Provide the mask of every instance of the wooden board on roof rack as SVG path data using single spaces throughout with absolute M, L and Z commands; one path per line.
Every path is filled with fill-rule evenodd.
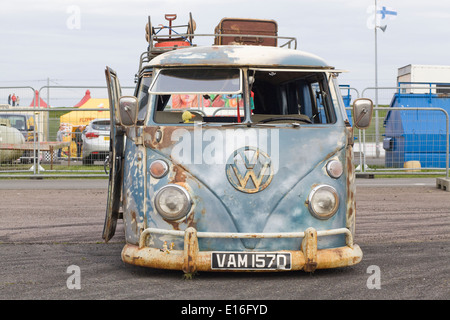
M 223 18 L 214 30 L 216 35 L 214 44 L 219 45 L 246 45 L 269 46 L 277 46 L 277 41 L 278 29 L 277 22 L 273 20 L 251 19 L 229 18 Z M 228 34 L 233 36 L 224 36 Z M 271 36 L 268 38 L 264 37 L 266 36 Z M 243 36 L 236 36 L 234 35 L 242 35 Z

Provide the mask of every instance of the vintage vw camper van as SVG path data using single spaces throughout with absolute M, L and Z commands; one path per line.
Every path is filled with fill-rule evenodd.
M 158 36 L 159 28 L 152 27 L 150 17 L 147 26 L 149 49 L 141 57 L 135 96 L 122 96 L 116 72 L 106 68 L 112 119 L 108 202 L 103 237 L 107 241 L 113 236 L 118 219 L 122 217 L 126 241 L 122 254 L 123 261 L 134 265 L 165 269 L 182 270 L 188 277 L 198 271 L 275 271 L 302 270 L 309 272 L 322 268 L 334 268 L 357 264 L 362 258 L 360 247 L 354 243 L 355 219 L 355 190 L 353 156 L 353 130 L 349 123 L 336 78 L 339 72 L 317 56 L 296 49 L 295 39 L 259 34 L 250 30 L 244 35 L 236 28 L 227 34 L 234 42 L 200 47 L 193 44 L 193 21 L 189 20 L 186 33 L 172 33 L 167 36 Z M 361 98 L 354 103 L 354 125 L 361 129 L 369 125 L 372 113 L 372 101 Z M 264 44 L 263 38 L 275 39 L 276 46 Z M 214 38 L 222 37 L 223 33 L 215 33 Z

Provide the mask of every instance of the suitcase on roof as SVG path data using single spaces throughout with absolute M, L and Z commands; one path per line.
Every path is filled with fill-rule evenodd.
M 260 36 L 271 36 L 276 37 L 278 34 L 278 29 L 276 21 L 272 20 L 250 19 L 228 18 L 223 18 L 215 29 L 215 33 L 216 35 L 214 43 L 216 45 L 245 45 L 268 46 L 277 46 L 277 38 L 266 38 Z M 226 36 L 228 34 L 231 36 Z

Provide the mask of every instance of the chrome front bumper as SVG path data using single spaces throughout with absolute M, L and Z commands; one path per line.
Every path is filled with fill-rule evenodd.
M 145 229 L 140 235 L 139 246 L 126 244 L 122 251 L 122 260 L 127 263 L 135 265 L 161 269 L 181 270 L 185 273 L 190 274 L 200 271 L 214 271 L 211 266 L 211 251 L 199 251 L 198 238 L 246 238 L 250 239 L 261 238 L 303 238 L 300 250 L 281 250 L 276 252 L 283 252 L 290 253 L 292 258 L 290 270 L 303 270 L 307 272 L 312 272 L 317 269 L 335 268 L 353 265 L 359 263 L 362 258 L 362 252 L 359 246 L 353 243 L 352 233 L 346 228 L 318 231 L 313 228 L 309 228 L 303 232 L 279 233 L 239 233 L 197 232 L 195 228 L 189 227 L 185 231 L 167 230 L 152 228 Z M 184 237 L 184 250 L 163 250 L 145 246 L 147 239 L 151 234 L 170 235 Z M 338 235 L 345 234 L 346 238 L 346 246 L 337 248 L 317 250 L 317 238 L 323 236 Z

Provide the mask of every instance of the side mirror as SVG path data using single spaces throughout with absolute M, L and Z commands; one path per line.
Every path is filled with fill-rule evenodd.
M 136 125 L 138 116 L 138 101 L 136 97 L 132 96 L 122 96 L 119 100 L 119 119 L 120 123 L 124 126 L 132 126 Z
M 359 129 L 367 129 L 370 125 L 372 118 L 373 107 L 373 103 L 370 99 L 364 98 L 359 98 L 354 101 L 353 106 L 353 113 L 354 125 Z

